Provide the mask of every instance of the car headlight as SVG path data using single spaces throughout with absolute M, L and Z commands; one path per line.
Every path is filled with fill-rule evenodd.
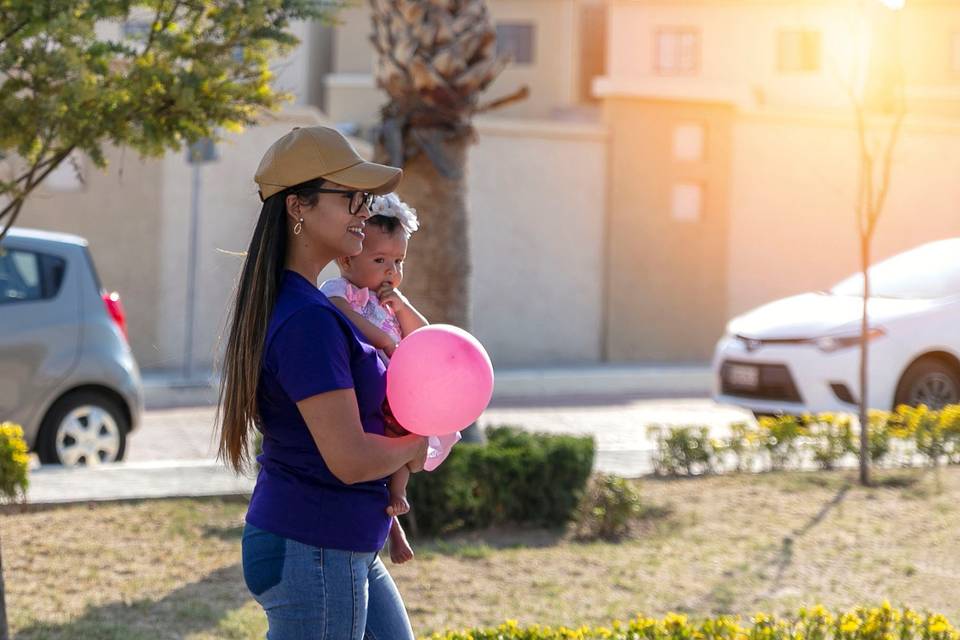
M 861 340 L 860 333 L 835 336 L 826 336 L 818 338 L 813 341 L 819 350 L 826 353 L 830 353 L 859 345 Z M 867 336 L 868 342 L 887 334 L 882 328 L 870 328 L 867 332 Z

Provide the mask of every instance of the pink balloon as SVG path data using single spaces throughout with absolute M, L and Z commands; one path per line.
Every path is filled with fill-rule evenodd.
M 436 324 L 424 327 L 412 333 L 401 341 L 390 360 L 387 375 L 387 397 L 394 416 L 403 427 L 414 433 L 425 436 L 435 436 L 451 434 L 472 424 L 487 407 L 492 396 L 494 376 L 490 359 L 480 342 L 466 331 L 451 325 Z

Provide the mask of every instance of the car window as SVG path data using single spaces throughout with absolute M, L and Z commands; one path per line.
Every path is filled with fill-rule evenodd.
M 960 294 L 960 238 L 931 243 L 892 257 L 875 265 L 870 268 L 871 283 L 871 296 L 887 298 L 912 299 L 936 299 Z M 859 273 L 839 283 L 831 291 L 834 295 L 851 296 L 862 296 L 863 280 Z
M 62 284 L 66 265 L 65 261 L 59 257 L 30 251 L 0 248 L 0 304 L 43 300 L 53 298 L 58 294 Z

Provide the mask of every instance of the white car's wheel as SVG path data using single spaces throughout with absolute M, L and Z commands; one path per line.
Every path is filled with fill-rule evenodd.
M 924 358 L 910 366 L 904 374 L 898 387 L 895 399 L 895 406 L 906 404 L 912 406 L 925 405 L 936 410 L 947 405 L 960 403 L 960 371 L 941 360 L 934 358 Z

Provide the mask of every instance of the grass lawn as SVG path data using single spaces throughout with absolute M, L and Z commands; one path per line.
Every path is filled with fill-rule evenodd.
M 907 471 L 882 473 L 879 488 L 859 489 L 848 472 L 751 475 L 672 481 L 641 480 L 639 486 L 654 515 L 639 526 L 633 538 L 619 543 L 575 543 L 560 531 L 494 531 L 414 544 L 418 559 L 393 570 L 418 635 L 447 628 L 497 624 L 507 618 L 550 625 L 600 624 L 641 613 L 658 616 L 674 610 L 698 617 L 721 613 L 788 612 L 803 604 L 821 602 L 834 609 L 883 601 L 939 611 L 958 622 L 960 614 L 960 468 L 940 472 Z M 15 639 L 263 638 L 266 620 L 245 590 L 238 561 L 244 503 L 219 500 L 171 500 L 114 505 L 80 506 L 31 513 L 5 514 L 0 521 L 9 616 Z

